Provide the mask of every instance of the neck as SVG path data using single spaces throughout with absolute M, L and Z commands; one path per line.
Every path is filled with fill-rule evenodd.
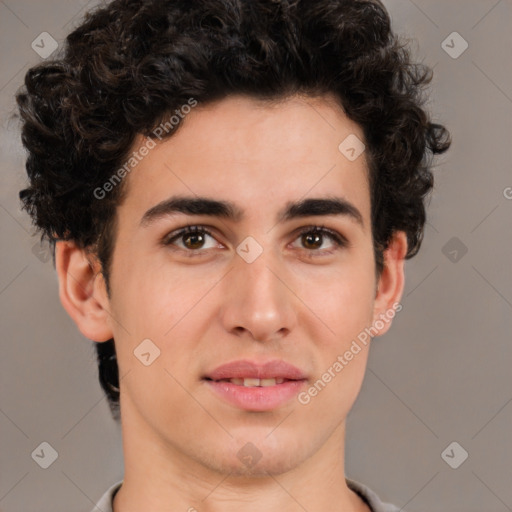
M 302 512 L 306 510 L 337 510 L 347 512 L 371 512 L 358 496 L 347 487 L 344 474 L 344 453 L 345 423 L 340 424 L 317 452 L 297 466 L 287 471 L 273 474 L 265 473 L 256 475 L 233 475 L 228 469 L 223 472 L 201 460 L 190 457 L 181 448 L 162 438 L 138 415 L 125 408 L 122 423 L 125 472 L 122 486 L 114 498 L 113 512 L 139 512 L 144 509 L 159 512 L 169 512 L 179 510 L 194 512 L 234 512 L 242 509 L 246 512 L 259 512 L 263 510 L 270 512 Z

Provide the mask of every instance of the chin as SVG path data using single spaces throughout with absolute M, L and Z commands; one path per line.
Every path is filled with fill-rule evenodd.
M 207 460 L 203 459 L 202 463 L 218 473 L 229 474 L 233 477 L 260 478 L 272 475 L 281 475 L 299 466 L 310 454 L 304 453 L 300 443 L 285 443 L 283 439 L 270 441 L 262 435 L 259 441 L 253 437 L 239 438 L 229 446 L 218 447 Z

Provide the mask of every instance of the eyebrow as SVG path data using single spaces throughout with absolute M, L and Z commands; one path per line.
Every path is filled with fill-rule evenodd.
M 243 210 L 232 202 L 223 200 L 217 200 L 206 197 L 173 196 L 148 209 L 142 217 L 140 223 L 140 227 L 147 227 L 159 219 L 177 213 L 192 215 L 217 217 L 235 222 L 239 222 L 245 218 Z M 356 222 L 364 229 L 364 223 L 362 214 L 355 206 L 344 198 L 336 197 L 327 197 L 323 198 L 309 198 L 293 202 L 287 202 L 285 206 L 277 215 L 276 219 L 278 223 L 304 217 L 333 215 L 346 216 Z

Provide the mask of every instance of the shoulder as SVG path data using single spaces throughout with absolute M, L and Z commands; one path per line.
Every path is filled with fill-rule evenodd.
M 113 512 L 112 503 L 114 497 L 116 493 L 122 485 L 123 481 L 117 482 L 110 487 L 103 495 L 90 512 Z
M 367 504 L 370 508 L 372 512 L 406 512 L 394 505 L 389 503 L 382 502 L 375 492 L 374 492 L 362 483 L 347 478 L 346 480 L 348 487 L 359 495 Z

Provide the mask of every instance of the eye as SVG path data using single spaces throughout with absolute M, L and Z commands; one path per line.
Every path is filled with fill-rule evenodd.
M 298 239 L 302 242 L 302 246 L 309 252 L 314 252 L 323 253 L 325 256 L 331 254 L 340 248 L 349 246 L 345 237 L 338 233 L 322 226 L 309 226 L 304 228 L 300 231 Z M 332 242 L 330 248 L 323 250 L 319 250 L 324 243 L 326 237 Z
M 183 252 L 187 252 L 193 255 L 202 249 L 214 248 L 218 245 L 215 244 L 205 247 L 205 242 L 207 237 L 214 238 L 210 231 L 201 226 L 187 226 L 184 228 L 176 231 L 165 237 L 163 244 L 167 246 L 171 245 L 175 245 Z

